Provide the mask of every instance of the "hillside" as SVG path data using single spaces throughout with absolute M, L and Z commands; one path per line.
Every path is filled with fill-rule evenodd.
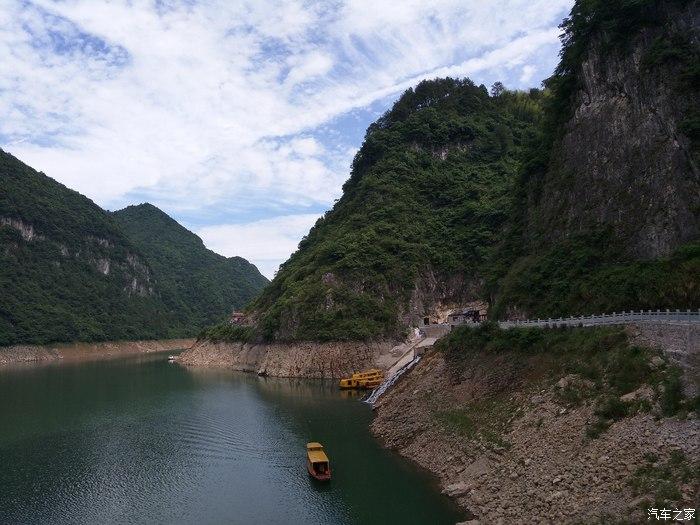
M 202 327 L 217 321 L 230 312 L 233 307 L 240 308 L 252 299 L 268 282 L 251 263 L 240 257 L 227 258 L 217 254 L 206 248 L 201 239 L 151 204 L 142 204 L 137 206 L 131 206 L 113 213 L 113 217 L 128 237 L 146 258 L 156 280 L 160 299 L 168 310 L 173 313 L 177 325 L 190 334 L 196 334 Z
M 623 327 L 531 328 L 500 329 L 493 323 L 455 328 L 379 399 L 372 428 L 381 441 L 439 476 L 443 490 L 481 523 L 639 523 L 650 520 L 650 509 L 693 507 L 698 495 L 700 465 L 697 370 L 700 329 L 696 324 L 640 324 Z M 522 164 L 500 241 L 486 268 L 485 287 L 492 317 L 510 318 L 599 312 L 638 308 L 698 308 L 700 304 L 700 183 L 697 170 L 698 2 L 677 1 L 607 2 L 596 0 L 577 0 L 564 24 L 562 58 L 553 78 L 547 79 L 542 118 L 532 142 L 523 150 Z
M 700 337 L 699 326 L 647 326 L 634 329 L 614 327 L 559 330 L 519 329 L 502 330 L 488 324 L 477 329 L 459 328 L 443 340 L 418 365 L 379 400 L 371 428 L 384 444 L 433 472 L 446 492 L 479 523 L 547 524 L 642 523 L 648 521 L 648 508 L 693 508 L 700 485 L 699 421 L 694 410 L 699 398 L 683 395 L 679 386 L 679 369 L 672 356 L 641 345 L 665 346 L 670 341 L 687 341 L 686 351 L 693 352 L 692 343 Z
M 214 254 L 203 254 L 202 271 L 186 287 L 173 290 L 172 282 L 177 279 L 162 271 L 162 260 L 139 247 L 139 239 L 131 239 L 113 216 L 85 197 L 24 164 L 12 156 L 0 150 L 0 315 L 0 346 L 21 343 L 43 343 L 63 341 L 92 341 L 190 336 L 196 334 L 199 321 L 213 322 L 224 316 L 234 307 L 241 307 L 263 283 L 258 273 L 241 260 L 224 263 L 226 271 L 211 263 Z M 222 277 L 241 280 L 240 286 L 222 286 L 231 293 L 228 304 L 222 304 L 223 297 L 204 313 L 196 312 L 187 302 L 187 295 L 176 297 L 177 293 L 201 296 L 204 289 L 210 294 L 213 281 Z M 200 252 L 194 250 L 184 258 L 196 258 Z
M 315 225 L 249 311 L 257 328 L 229 334 L 229 339 L 280 341 L 398 339 L 425 316 L 435 318 L 448 309 L 482 299 L 491 305 L 491 317 L 549 316 L 640 308 L 697 308 L 700 303 L 700 228 L 700 179 L 697 166 L 697 124 L 698 2 L 664 1 L 610 3 L 580 0 L 564 22 L 562 60 L 543 91 L 489 93 L 469 80 L 439 79 L 424 82 L 404 93 L 391 109 L 368 129 L 338 203 Z
M 348 340 L 402 337 L 408 325 L 441 308 L 457 305 L 477 297 L 482 284 L 482 268 L 496 242 L 511 203 L 522 150 L 539 118 L 541 92 L 507 93 L 491 98 L 484 86 L 476 86 L 469 80 L 447 79 L 422 82 L 402 95 L 390 111 L 369 127 L 363 144 L 355 158 L 340 200 L 311 230 L 260 297 L 252 304 L 252 316 L 257 320 L 259 333 L 266 340 Z

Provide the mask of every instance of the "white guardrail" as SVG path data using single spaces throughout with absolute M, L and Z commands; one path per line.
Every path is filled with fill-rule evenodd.
M 647 323 L 681 324 L 700 323 L 700 310 L 668 310 L 645 310 L 606 314 L 583 316 L 574 316 L 562 318 L 535 319 L 519 321 L 499 321 L 499 326 L 503 328 L 518 327 L 544 327 L 577 326 L 612 325 L 616 324 Z
M 573 316 L 562 318 L 535 319 L 518 321 L 503 321 L 497 322 L 501 328 L 524 327 L 551 328 L 565 326 L 583 326 L 610 325 L 645 323 L 680 324 L 700 323 L 700 310 L 668 310 L 645 310 L 606 314 L 583 316 Z M 413 367 L 419 361 L 421 356 L 417 355 L 413 359 L 388 378 L 376 389 L 370 395 L 365 401 L 371 405 L 375 404 L 379 397 L 387 391 L 402 375 Z M 461 323 L 453 326 L 465 326 L 473 323 Z

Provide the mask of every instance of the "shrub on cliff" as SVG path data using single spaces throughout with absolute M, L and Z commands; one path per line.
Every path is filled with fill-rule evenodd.
M 253 327 L 247 326 L 241 326 L 233 325 L 227 322 L 223 322 L 204 329 L 198 334 L 198 339 L 202 340 L 203 339 L 215 342 L 250 342 L 253 338 L 254 332 Z
M 589 385 L 575 396 L 565 390 L 574 384 L 562 385 L 562 393 L 575 405 L 586 399 L 595 405 L 595 415 L 599 418 L 591 426 L 589 436 L 596 437 L 614 421 L 640 410 L 650 410 L 649 400 L 625 401 L 620 397 L 647 385 L 657 393 L 659 414 L 670 415 L 693 408 L 694 400 L 686 400 L 681 389 L 680 370 L 673 365 L 652 366 L 651 361 L 659 352 L 630 344 L 623 327 L 541 329 L 537 328 L 522 328 L 500 329 L 496 323 L 486 323 L 477 327 L 464 326 L 456 329 L 437 343 L 436 349 L 444 354 L 452 380 L 459 383 L 477 356 L 506 355 L 509 363 L 522 371 L 517 381 L 527 381 L 535 377 L 545 381 L 558 378 L 565 374 L 574 374 Z

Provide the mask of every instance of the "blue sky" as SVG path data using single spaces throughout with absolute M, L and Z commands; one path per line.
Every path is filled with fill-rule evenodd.
M 136 203 L 151 201 L 202 237 L 209 248 L 223 254 L 245 256 L 270 277 L 320 215 L 332 205 L 349 173 L 349 166 L 368 125 L 389 108 L 402 91 L 425 78 L 441 76 L 466 77 L 488 86 L 498 79 L 511 89 L 535 87 L 554 70 L 559 47 L 557 26 L 571 8 L 572 0 L 516 0 L 508 1 L 454 0 L 416 1 L 338 0 L 319 2 L 296 0 L 149 0 L 0 0 L 0 146 L 25 162 L 112 210 Z

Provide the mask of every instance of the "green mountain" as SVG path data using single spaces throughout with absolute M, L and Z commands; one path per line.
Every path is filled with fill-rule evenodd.
M 369 127 L 363 145 L 354 159 L 350 177 L 337 204 L 314 226 L 260 297 L 251 306 L 262 337 L 280 340 L 331 340 L 400 337 L 410 324 L 445 303 L 459 304 L 474 297 L 481 284 L 484 265 L 496 244 L 512 200 L 523 149 L 540 117 L 542 93 L 535 89 L 528 93 L 505 93 L 492 98 L 484 86 L 477 86 L 469 80 L 446 79 L 423 82 L 403 94 L 390 111 Z
M 154 208 L 148 206 L 148 211 L 159 216 L 159 221 L 145 221 L 144 230 L 156 229 L 161 236 L 160 248 L 142 249 L 144 234 L 130 238 L 128 230 L 133 232 L 137 218 L 120 220 L 85 197 L 27 166 L 0 149 L 0 299 L 0 345 L 35 343 L 174 337 L 195 335 L 200 322 L 215 322 L 250 299 L 267 282 L 253 266 L 239 259 L 228 260 L 207 251 L 198 239 Z M 206 309 L 198 310 L 199 300 L 205 293 L 216 298 Z M 162 260 L 168 250 L 175 263 L 169 273 Z M 183 261 L 187 261 L 187 268 L 196 269 L 190 277 L 181 279 Z M 236 282 L 218 283 L 222 291 L 217 295 L 211 292 L 218 279 L 228 279 Z M 176 241 L 183 253 L 167 244 Z M 122 226 L 121 222 L 130 223 L 130 227 Z
M 468 80 L 440 79 L 422 83 L 404 93 L 389 111 L 370 127 L 355 159 L 341 199 L 311 230 L 263 293 L 249 307 L 254 326 L 243 330 L 218 327 L 208 333 L 215 338 L 281 340 L 329 340 L 397 338 L 423 318 L 472 301 L 488 302 L 491 317 L 554 316 L 638 308 L 698 308 L 700 304 L 700 181 L 697 167 L 698 79 L 698 2 L 653 0 L 621 2 L 578 0 L 564 25 L 562 60 L 542 91 L 512 92 L 495 85 L 491 93 Z
M 269 281 L 257 271 L 256 267 L 241 257 L 226 258 L 213 252 L 205 247 L 201 239 L 151 204 L 143 204 L 136 206 L 130 206 L 112 214 L 122 230 L 146 258 L 157 282 L 160 299 L 168 310 L 175 317 L 177 325 L 191 334 L 197 333 L 203 327 L 219 319 L 234 307 L 241 307 L 253 298 Z

